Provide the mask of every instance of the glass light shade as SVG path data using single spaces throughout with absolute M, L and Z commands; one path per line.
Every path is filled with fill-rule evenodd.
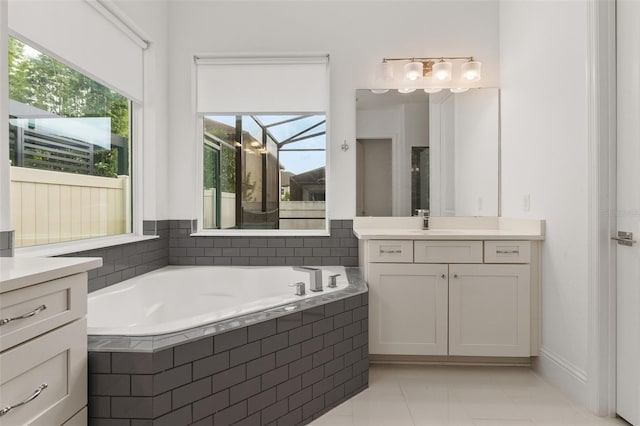
M 443 88 L 439 88 L 433 87 L 435 88 L 425 88 L 423 89 L 425 93 L 427 93 L 431 94 L 440 92 L 442 89 Z
M 393 70 L 393 66 L 391 63 L 387 62 L 382 62 L 377 65 L 376 72 L 376 79 L 381 80 L 392 80 L 394 74 Z
M 468 81 L 477 81 L 481 79 L 481 62 L 475 61 L 470 61 L 462 64 L 461 67 L 462 74 L 464 79 Z
M 451 93 L 463 93 L 469 90 L 469 88 L 450 88 Z
M 374 94 L 383 94 L 388 92 L 390 90 L 388 89 L 370 89 L 370 92 Z
M 404 65 L 405 77 L 409 80 L 415 81 L 423 77 L 423 66 L 422 62 L 413 61 Z
M 401 88 L 397 90 L 399 91 L 397 92 L 401 93 L 406 94 L 410 93 L 415 92 L 416 88 Z
M 452 63 L 447 61 L 441 61 L 433 64 L 432 72 L 433 74 L 433 78 L 439 81 L 450 81 L 452 77 Z

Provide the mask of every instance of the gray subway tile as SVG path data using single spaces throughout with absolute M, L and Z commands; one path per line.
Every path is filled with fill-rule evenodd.
M 228 248 L 232 247 L 232 243 L 230 238 L 223 238 L 217 237 L 215 238 L 214 239 L 214 247 L 224 248 Z
M 361 306 L 353 310 L 353 321 L 359 321 L 368 318 L 368 305 L 364 305 L 366 306 Z
M 295 249 L 294 247 L 294 256 L 301 257 L 309 257 L 313 255 L 313 249 L 311 248 L 296 247 Z
M 250 247 L 263 248 L 268 247 L 268 239 L 266 238 L 250 238 L 249 241 L 249 245 Z
M 223 256 L 228 257 L 235 257 L 240 255 L 240 249 L 238 248 L 223 248 L 222 253 Z
M 286 243 L 284 238 L 271 238 L 267 240 L 267 246 L 270 247 L 278 248 L 285 247 Z
M 136 418 L 141 419 L 153 417 L 152 397 L 125 397 L 113 396 L 111 399 L 111 416 L 117 418 Z
M 345 390 L 343 385 L 340 385 L 335 387 L 329 391 L 325 394 L 325 405 L 328 406 L 332 406 L 345 396 Z
M 324 396 L 320 395 L 311 401 L 303 405 L 303 419 L 309 418 L 318 413 L 324 409 Z
M 368 334 L 365 330 L 363 332 L 357 335 L 352 337 L 353 347 L 355 348 L 359 348 L 364 345 L 368 344 Z
M 89 394 L 96 396 L 126 396 L 130 395 L 130 376 L 123 374 L 90 374 L 88 378 Z
M 215 354 L 247 343 L 247 328 L 241 328 L 236 330 L 235 330 L 218 335 L 214 336 L 214 344 Z
M 159 373 L 154 376 L 154 391 L 157 393 L 162 393 L 168 390 L 174 389 L 190 382 L 192 377 L 191 372 L 192 368 L 192 364 L 186 364 L 181 366 Z
M 232 261 L 232 258 L 228 257 L 215 257 L 214 260 L 214 265 L 218 265 L 223 266 L 231 265 Z
M 283 383 L 279 384 L 276 389 L 277 389 L 277 399 L 280 400 L 287 398 L 291 395 L 301 390 L 301 376 L 297 376 L 288 380 Z
M 354 393 L 354 391 L 355 391 L 362 386 L 362 379 L 360 375 L 358 374 L 350 380 L 345 383 L 344 386 L 345 394 L 348 396 Z
M 313 336 L 315 337 L 326 333 L 334 329 L 333 324 L 333 317 L 329 317 L 322 320 L 313 323 Z
M 325 305 L 325 316 L 329 317 L 340 313 L 344 312 L 345 309 L 344 304 L 344 299 L 343 299 Z
M 288 364 L 298 359 L 300 359 L 301 353 L 300 345 L 299 344 L 291 346 L 276 352 L 276 367 L 279 367 L 283 365 Z
M 286 258 L 284 257 L 269 257 L 268 260 L 268 265 L 271 266 L 282 266 L 286 265 Z
M 277 248 L 276 251 L 276 255 L 280 257 L 294 256 L 294 249 L 292 248 Z
M 288 345 L 288 332 L 284 332 L 262 339 L 261 342 L 261 353 L 264 355 L 282 349 Z
M 275 248 L 268 248 L 264 247 L 266 248 L 258 248 L 258 256 L 265 257 L 271 257 L 276 256 L 276 254 L 277 252 Z
M 246 370 L 245 365 L 241 365 L 234 367 L 216 374 L 213 377 L 213 391 L 216 392 L 223 390 L 239 383 L 240 383 L 246 379 Z
M 349 352 L 344 355 L 344 364 L 345 366 L 349 366 L 361 360 L 362 356 L 362 352 L 360 348 L 356 348 L 356 349 Z
M 345 305 L 345 310 L 351 310 L 356 308 L 362 305 L 362 301 L 359 294 L 356 296 L 350 297 L 346 299 L 344 299 Z
M 266 424 L 279 418 L 287 414 L 288 410 L 288 402 L 286 399 L 278 402 L 262 410 L 262 423 Z
M 246 364 L 247 374 L 247 378 L 251 378 L 262 374 L 268 371 L 275 369 L 275 353 L 271 353 L 262 357 L 249 362 Z
M 318 336 L 308 340 L 301 343 L 301 356 L 305 356 L 311 354 L 320 350 L 323 348 L 323 335 Z
M 353 368 L 352 366 L 348 366 L 341 370 L 340 370 L 333 375 L 334 385 L 336 387 L 346 382 L 352 378 L 353 376 Z
M 111 353 L 107 352 L 88 352 L 88 359 L 89 371 L 92 373 L 111 373 Z
M 213 426 L 213 415 L 206 417 L 197 421 L 195 421 L 190 425 L 193 426 Z
M 248 341 L 251 342 L 257 340 L 276 334 L 276 319 L 266 321 L 262 322 L 252 325 L 248 327 Z
M 211 377 L 207 377 L 200 380 L 187 384 L 172 391 L 172 407 L 174 410 L 178 408 L 189 404 L 212 394 Z
M 199 238 L 195 238 L 196 246 L 196 247 L 203 248 L 209 248 L 213 247 L 213 240 L 212 238 L 204 237 L 197 237 Z
M 172 410 L 171 397 L 171 392 L 167 392 L 156 396 L 152 398 L 152 403 L 153 419 L 164 415 L 168 413 Z
M 303 326 L 295 328 L 289 331 L 289 344 L 292 345 L 310 339 L 312 336 L 312 324 L 308 324 Z M 303 324 L 304 322 L 304 310 L 303 312 Z
M 276 388 L 272 388 L 249 398 L 248 401 L 248 414 L 251 414 L 264 408 L 271 405 L 276 402 Z
M 241 248 L 248 248 L 250 245 L 250 240 L 246 238 L 241 237 L 237 237 L 232 239 L 232 247 Z
M 356 322 L 345 326 L 344 329 L 344 338 L 346 339 L 356 335 L 360 333 L 361 331 L 361 326 L 360 322 Z
M 289 410 L 293 410 L 312 400 L 312 387 L 307 387 L 294 394 L 289 397 Z
M 324 366 L 324 373 L 325 377 L 327 377 L 331 376 L 339 371 L 344 368 L 345 364 L 345 360 L 344 357 L 339 357 L 325 363 Z
M 292 257 L 287 256 L 285 259 L 285 264 L 289 266 L 298 266 L 303 265 L 303 257 L 299 257 L 291 256 Z
M 294 377 L 302 374 L 312 369 L 312 355 L 308 355 L 308 356 L 294 361 L 289 364 L 289 377 Z
M 352 323 L 353 321 L 352 311 L 347 310 L 345 312 L 338 314 L 333 317 L 333 320 L 334 328 L 338 328 L 343 327 Z M 346 304 L 345 307 L 346 309 Z
M 277 420 L 277 426 L 284 426 L 297 425 L 302 422 L 302 407 L 294 410 L 288 412 L 288 413 Z
M 231 350 L 229 355 L 230 359 L 230 366 L 235 366 L 239 364 L 242 364 L 260 357 L 261 353 L 261 345 L 259 341 L 255 341 L 241 346 Z
M 205 248 L 204 256 L 209 257 L 223 256 L 222 255 L 222 248 Z
M 339 328 L 323 335 L 323 347 L 326 348 L 333 345 L 338 343 L 343 340 L 343 329 Z
M 185 407 L 169 413 L 154 420 L 153 426 L 186 426 L 192 423 L 191 410 L 191 406 L 185 406 Z
M 313 394 L 314 398 L 321 396 L 332 389 L 334 386 L 334 376 L 329 377 L 324 379 L 317 382 L 313 385 Z
M 240 401 L 245 400 L 257 394 L 261 391 L 261 377 L 256 377 L 248 380 L 233 386 L 229 389 L 230 393 L 230 404 L 234 404 Z
M 254 414 L 249 416 L 235 423 L 234 422 L 234 426 L 261 426 L 261 417 L 260 413 L 256 413 Z
M 250 264 L 250 258 L 248 257 L 232 257 L 232 265 L 245 266 L 249 266 Z
M 229 368 L 230 363 L 229 352 L 224 352 L 202 359 L 198 360 L 193 363 L 193 379 L 196 380 L 219 372 Z
M 316 367 L 320 365 L 324 364 L 328 362 L 334 358 L 334 354 L 333 347 L 329 347 L 324 349 L 313 354 L 313 367 Z
M 224 409 L 215 414 L 214 415 L 214 424 L 230 425 L 242 419 L 247 416 L 247 404 L 246 400 L 241 402 Z
M 198 420 L 211 415 L 229 406 L 229 389 L 214 394 L 201 400 L 197 401 L 192 404 L 193 416 L 193 420 Z
M 111 417 L 111 398 L 108 396 L 89 396 L 88 401 L 88 414 L 89 418 L 98 417 L 108 418 Z
M 207 357 L 213 354 L 213 337 L 206 338 L 180 345 L 174 348 L 174 366 L 178 366 L 196 360 Z
M 300 248 L 304 246 L 304 242 L 303 238 L 290 237 L 286 239 L 286 244 L 285 242 L 286 247 Z
M 169 349 L 162 350 L 153 354 L 153 371 L 154 373 L 163 371 L 172 368 L 173 364 L 173 348 L 167 348 Z
M 353 349 L 352 341 L 353 340 L 349 338 L 340 342 L 335 345 L 334 346 L 334 356 L 337 357 L 345 354 Z
M 303 241 L 303 246 L 305 247 L 314 248 L 318 248 L 322 247 L 322 237 L 311 237 L 309 238 L 304 238 Z
M 206 266 L 215 264 L 214 263 L 214 259 L 211 257 L 196 257 L 195 262 L 196 260 L 196 265 L 201 265 Z
M 328 304 L 326 305 L 322 305 L 307 309 L 303 311 L 303 324 L 307 324 L 323 319 L 325 316 L 325 307 L 332 304 Z
M 324 366 L 319 366 L 312 369 L 303 374 L 302 379 L 302 387 L 305 388 L 316 383 L 320 381 L 324 378 Z
M 153 396 L 153 375 L 131 375 L 131 396 Z
M 251 257 L 249 260 L 249 265 L 254 266 L 268 266 L 268 258 L 264 257 Z
M 280 333 L 293 329 L 302 325 L 302 312 L 298 312 L 291 314 L 278 318 L 277 319 L 277 329 L 278 333 Z
M 277 385 L 287 380 L 288 378 L 288 366 L 287 365 L 281 367 L 263 374 L 262 376 L 262 389 L 265 390 Z

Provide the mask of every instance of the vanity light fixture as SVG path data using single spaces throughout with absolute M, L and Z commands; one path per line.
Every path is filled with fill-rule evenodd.
M 427 76 L 429 81 L 420 84 L 431 86 L 432 83 L 434 87 L 428 87 L 424 92 L 431 93 L 435 93 L 443 88 L 456 87 L 465 87 L 468 83 L 479 81 L 482 77 L 482 64 L 471 56 L 463 57 L 460 56 L 444 57 L 409 57 L 383 58 L 376 69 L 376 80 L 391 82 L 394 78 L 394 62 L 405 62 L 402 69 L 404 79 L 413 82 L 417 82 Z M 456 76 L 454 76 L 454 62 L 462 62 L 459 67 L 459 74 L 456 70 Z M 381 86 L 385 87 L 388 83 Z M 456 84 L 457 81 L 462 84 Z
M 430 88 L 425 88 L 423 89 L 425 93 L 431 94 L 440 92 L 443 89 L 439 87 L 432 87 Z
M 374 94 L 383 94 L 388 92 L 390 90 L 388 89 L 370 89 L 370 92 Z
M 402 88 L 398 89 L 398 92 L 403 94 L 407 94 L 412 93 L 417 89 L 415 88 Z
M 469 90 L 469 88 L 463 87 L 465 88 L 459 87 L 455 88 L 451 88 L 449 89 L 451 93 L 463 93 Z

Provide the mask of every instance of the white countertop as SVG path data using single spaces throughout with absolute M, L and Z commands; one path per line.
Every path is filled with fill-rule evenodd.
M 361 240 L 376 239 L 434 240 L 544 240 L 544 232 L 545 224 L 543 220 L 531 219 L 513 219 L 497 217 L 430 217 L 430 229 L 425 230 L 421 229 L 423 219 L 416 217 L 394 217 L 376 218 L 370 217 L 364 218 L 354 218 L 354 235 Z
M 82 257 L 40 258 L 2 257 L 0 260 L 0 293 L 2 293 L 28 286 L 97 268 L 102 266 L 102 258 Z

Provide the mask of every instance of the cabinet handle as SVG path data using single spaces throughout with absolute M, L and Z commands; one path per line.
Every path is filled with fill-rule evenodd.
M 0 410 L 0 416 L 3 416 L 12 410 L 16 408 L 26 404 L 37 398 L 42 392 L 42 391 L 48 387 L 47 383 L 43 383 L 28 397 L 22 401 L 14 405 L 10 405 L 1 409 Z
M 454 274 L 454 278 L 457 279 L 458 278 L 458 274 Z
M 496 250 L 496 253 L 499 254 L 519 254 L 519 250 L 515 249 L 516 250 Z
M 32 311 L 22 315 L 16 317 L 0 319 L 0 326 L 1 326 L 16 320 L 28 318 L 34 316 L 38 314 L 42 311 L 46 309 L 46 305 L 41 305 Z
M 391 250 L 387 249 L 380 249 L 379 253 L 382 254 L 401 254 L 403 250 L 399 249 Z

